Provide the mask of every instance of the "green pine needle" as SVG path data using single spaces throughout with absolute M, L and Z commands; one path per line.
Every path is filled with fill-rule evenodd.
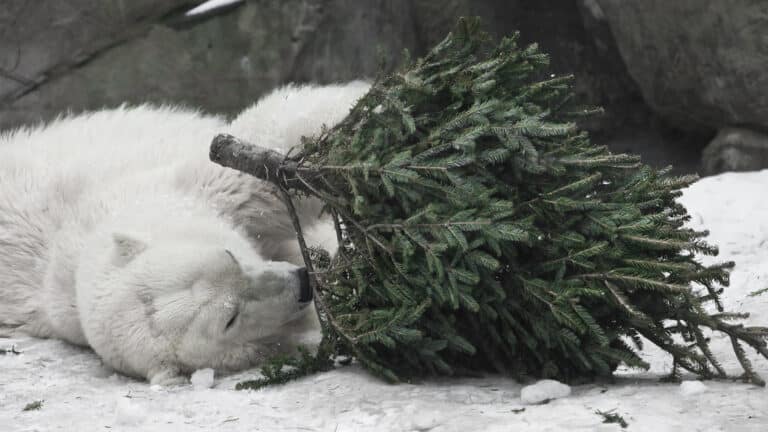
M 728 312 L 707 313 L 707 302 L 722 310 L 719 296 L 733 263 L 703 267 L 696 254 L 716 254 L 718 250 L 702 241 L 707 233 L 684 228 L 688 212 L 675 200 L 696 176 L 676 177 L 642 164 L 638 156 L 612 153 L 591 143 L 587 134 L 577 130 L 574 120 L 596 111 L 571 105 L 573 77 L 547 74 L 548 57 L 534 45 L 519 47 L 517 34 L 493 44 L 476 19 L 465 19 L 426 56 L 378 79 L 339 125 L 303 142 L 304 148 L 290 161 L 300 167 L 298 183 L 325 202 L 328 212 L 335 217 L 340 245 L 338 255 L 318 273 L 317 299 L 329 348 L 322 362 L 305 354 L 298 360 L 281 360 L 264 368 L 265 378 L 247 387 L 285 381 L 326 367 L 328 356 L 340 353 L 352 355 L 372 372 L 390 381 L 435 374 L 489 371 L 569 380 L 608 375 L 621 363 L 640 368 L 648 367 L 638 356 L 643 337 L 671 354 L 675 366 L 709 378 L 725 375 L 699 328 L 705 327 L 728 334 L 749 382 L 762 383 L 744 354 L 744 343 L 768 358 L 768 329 L 730 324 Z M 623 418 L 605 416 L 623 425 Z

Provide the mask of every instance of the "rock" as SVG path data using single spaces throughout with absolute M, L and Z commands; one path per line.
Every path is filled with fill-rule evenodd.
M 711 175 L 731 171 L 753 171 L 768 168 L 768 134 L 740 127 L 728 127 L 722 129 L 703 151 L 702 160 L 702 166 L 704 174 Z
M 15 99 L 12 104 L 0 105 L 0 129 L 11 125 L 49 119 L 64 111 L 80 111 L 116 106 L 122 103 L 170 103 L 201 107 L 210 112 L 234 114 L 279 84 L 291 81 L 311 81 L 323 83 L 373 76 L 379 67 L 373 47 L 380 46 L 388 52 L 398 54 L 405 48 L 416 45 L 415 30 L 406 0 L 356 2 L 337 0 L 286 0 L 279 2 L 248 2 L 223 14 L 190 23 L 176 19 L 156 20 L 148 31 L 85 62 L 75 69 Z
M 398 65 L 400 53 L 407 48 L 414 58 L 424 54 L 454 26 L 458 16 L 481 16 L 484 28 L 499 38 L 519 29 L 522 44 L 537 42 L 551 57 L 551 71 L 557 75 L 575 74 L 577 100 L 585 105 L 603 105 L 607 114 L 585 120 L 579 125 L 593 134 L 596 143 L 609 145 L 615 152 L 630 151 L 647 155 L 646 161 L 656 165 L 681 164 L 678 159 L 699 161 L 701 144 L 690 152 L 675 150 L 686 146 L 667 146 L 640 91 L 625 68 L 602 9 L 596 0 L 286 0 L 278 2 L 234 2 L 228 7 L 190 18 L 184 12 L 202 0 L 138 0 L 134 2 L 75 0 L 65 2 L 10 0 L 11 8 L 0 8 L 0 52 L 16 52 L 7 34 L 14 19 L 39 27 L 52 27 L 32 38 L 22 25 L 14 36 L 30 42 L 20 47 L 23 63 L 34 57 L 49 62 L 40 65 L 40 74 L 30 65 L 13 69 L 15 58 L 0 58 L 0 66 L 28 76 L 36 83 L 28 87 L 0 76 L 0 130 L 50 119 L 63 112 L 73 112 L 147 102 L 189 105 L 217 114 L 234 115 L 273 87 L 288 82 L 315 82 L 321 84 L 375 76 L 379 71 L 379 47 L 387 61 L 387 71 Z M 3 100 L 2 85 L 11 85 Z M 69 66 L 51 68 L 50 62 Z M 125 10 L 114 8 L 125 2 Z M 54 15 L 62 19 L 51 24 Z M 33 47 L 38 39 L 42 48 Z M 52 4 L 47 13 L 43 5 Z
M 698 131 L 707 130 L 714 131 L 731 124 L 768 126 L 768 76 L 765 72 L 768 56 L 766 33 L 768 26 L 768 3 L 763 0 L 596 0 L 611 29 L 630 74 L 639 85 L 646 100 L 654 110 L 675 127 Z
M 275 86 L 290 81 L 328 83 L 375 76 L 379 68 L 378 48 L 389 59 L 388 70 L 397 65 L 400 53 L 407 48 L 415 56 L 422 55 L 451 29 L 460 15 L 483 16 L 484 28 L 500 37 L 520 29 L 523 44 L 538 42 L 551 55 L 553 72 L 557 74 L 576 73 L 579 97 L 586 105 L 606 104 L 608 116 L 593 119 L 590 129 L 619 126 L 625 116 L 644 111 L 636 106 L 642 102 L 611 41 L 607 24 L 600 27 L 599 47 L 586 27 L 578 1 L 544 0 L 448 0 L 444 1 L 370 0 L 288 0 L 280 2 L 246 2 L 221 14 L 201 21 L 173 18 L 158 19 L 142 33 L 93 57 L 88 57 L 73 69 L 0 107 L 0 128 L 50 119 L 62 111 L 80 111 L 129 103 L 175 103 L 202 107 L 208 111 L 227 114 L 235 113 Z M 91 28 L 74 18 L 62 20 L 82 29 L 62 28 L 81 37 L 69 47 L 56 47 L 57 55 L 68 62 L 72 52 L 93 50 L 86 44 Z M 110 16 L 111 2 L 106 2 L 90 13 Z M 24 13 L 9 11 L 7 19 Z M 39 12 L 29 11 L 29 17 L 37 16 Z M 39 21 L 46 22 L 46 15 L 40 15 Z M 164 0 L 160 4 L 181 2 Z M 44 37 L 56 39 L 50 32 Z
M 685 381 L 680 384 L 679 391 L 682 396 L 690 396 L 706 392 L 708 387 L 702 382 L 697 380 L 692 381 Z
M 49 80 L 67 73 L 73 68 L 105 49 L 149 30 L 148 25 L 168 12 L 186 4 L 193 4 L 200 1 L 186 0 L 138 0 L 127 2 L 117 0 L 96 2 L 92 0 L 34 0 L 5 0 L 0 8 L 0 54 L 0 101 L 0 106 L 10 103 Z
M 571 387 L 567 385 L 554 380 L 546 379 L 539 381 L 534 384 L 523 387 L 521 391 L 521 401 L 527 404 L 536 404 L 545 403 L 551 400 L 566 397 L 571 394 Z

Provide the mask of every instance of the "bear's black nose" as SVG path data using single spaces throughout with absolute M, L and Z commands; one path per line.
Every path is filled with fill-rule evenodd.
M 310 284 L 309 275 L 307 269 L 302 267 L 297 270 L 296 271 L 299 278 L 300 287 L 299 294 L 299 302 L 303 303 L 310 302 L 313 298 L 313 292 Z

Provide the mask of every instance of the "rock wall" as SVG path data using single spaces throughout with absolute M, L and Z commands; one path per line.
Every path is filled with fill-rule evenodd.
M 630 74 L 639 86 L 646 101 L 665 121 L 679 129 L 710 134 L 734 126 L 741 130 L 768 131 L 768 2 L 763 0 L 596 0 L 605 16 Z M 768 166 L 755 161 L 768 161 L 768 140 L 755 138 L 764 135 L 747 133 L 750 139 L 728 140 L 729 146 L 721 146 L 723 133 L 709 148 L 702 163 L 711 174 L 723 169 L 745 170 Z M 732 154 L 750 154 L 757 158 L 731 158 Z M 736 149 L 743 147 L 743 151 L 725 152 L 725 148 Z
M 46 84 L 60 76 L 65 76 L 98 54 L 120 43 L 142 35 L 160 18 L 170 12 L 193 3 L 189 0 L 66 0 L 4 0 L 0 8 L 0 129 L 39 118 L 35 113 L 44 107 L 15 106 L 17 100 L 41 90 Z
M 762 125 L 766 108 L 762 87 L 768 79 L 758 72 L 761 57 L 749 57 L 764 51 L 758 36 L 765 15 L 757 0 L 529 0 L 247 0 L 206 16 L 190 18 L 183 13 L 203 0 L 4 0 L 9 6 L 0 9 L 0 130 L 49 119 L 60 113 L 144 102 L 182 104 L 217 113 L 234 114 L 274 87 L 287 82 L 333 82 L 375 76 L 384 57 L 392 68 L 403 48 L 418 56 L 443 37 L 460 15 L 480 15 L 489 31 L 499 36 L 519 30 L 524 42 L 538 42 L 551 56 L 553 73 L 575 73 L 577 97 L 585 104 L 605 106 L 606 114 L 582 123 L 598 142 L 610 145 L 615 151 L 640 153 L 652 165 L 674 164 L 680 172 L 697 170 L 702 149 L 721 127 L 732 125 Z M 740 9 L 725 18 L 729 5 Z M 707 10 L 696 10 L 696 4 L 708 3 Z M 718 35 L 707 35 L 707 28 L 719 31 Z

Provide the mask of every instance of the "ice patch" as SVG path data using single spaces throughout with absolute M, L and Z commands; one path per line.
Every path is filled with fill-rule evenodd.
M 191 382 L 193 386 L 196 390 L 207 389 L 213 387 L 214 381 L 214 370 L 209 368 L 196 370 L 191 376 Z
M 694 380 L 692 381 L 685 381 L 681 383 L 679 389 L 680 393 L 684 396 L 689 396 L 702 393 L 707 390 L 707 386 L 700 381 Z
M 539 404 L 551 400 L 566 397 L 571 394 L 571 387 L 567 385 L 554 380 L 541 380 L 536 383 L 522 388 L 521 393 L 521 398 L 524 403 L 531 404 Z

